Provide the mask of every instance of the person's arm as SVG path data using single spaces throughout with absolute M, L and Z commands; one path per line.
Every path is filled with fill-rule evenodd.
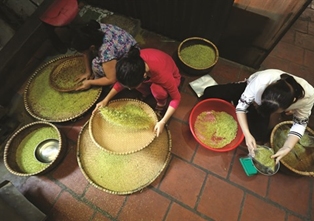
M 88 89 L 92 86 L 104 86 L 114 84 L 116 81 L 116 72 L 115 68 L 117 61 L 116 59 L 110 61 L 102 63 L 102 67 L 105 74 L 105 76 L 97 79 L 91 79 L 83 81 L 81 86 L 76 89 L 78 90 L 84 90 Z
M 157 123 L 154 128 L 155 133 L 156 131 L 156 136 L 158 137 L 162 132 L 164 128 L 164 127 L 167 122 L 171 117 L 174 113 L 176 109 L 174 107 L 170 106 L 168 106 L 168 107 L 165 114 L 161 120 L 157 122 Z
M 83 57 L 85 68 L 86 68 L 84 73 L 81 74 L 76 80 L 77 82 L 81 82 L 82 81 L 90 78 L 92 72 L 90 62 L 91 64 L 91 54 L 90 50 L 87 50 L 83 52 Z
M 287 154 L 290 152 L 299 140 L 299 137 L 293 135 L 289 135 L 286 140 L 284 144 L 276 153 L 277 154 L 272 155 L 271 158 L 276 158 L 276 164 Z
M 108 103 L 118 92 L 115 88 L 112 88 L 104 99 L 98 103 L 97 103 L 95 108 L 93 112 L 94 113 L 100 108 L 106 106 Z
M 256 143 L 255 139 L 250 132 L 248 125 L 246 114 L 245 112 L 237 112 L 237 118 L 240 126 L 244 135 L 246 144 L 248 148 L 249 153 L 252 157 L 253 156 L 255 155 L 254 151 L 256 148 Z

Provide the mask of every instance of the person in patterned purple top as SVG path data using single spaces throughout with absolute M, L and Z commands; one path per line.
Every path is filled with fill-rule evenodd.
M 115 25 L 98 23 L 97 21 L 93 20 L 80 27 L 73 27 L 71 32 L 72 36 L 71 40 L 70 47 L 78 51 L 83 53 L 85 60 L 86 67 L 86 72 L 77 79 L 78 82 L 82 82 L 82 85 L 75 90 L 86 90 L 93 86 L 102 86 L 111 85 L 116 82 L 116 73 L 115 68 L 117 61 L 123 57 L 129 50 L 132 46 L 136 46 L 137 44 L 136 40 L 126 31 Z

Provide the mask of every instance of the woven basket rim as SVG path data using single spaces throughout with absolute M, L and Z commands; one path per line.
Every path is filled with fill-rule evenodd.
M 148 140 L 147 144 L 135 150 L 130 151 L 120 152 L 112 151 L 107 148 L 100 145 L 95 138 L 95 137 L 92 132 L 93 123 L 93 119 L 97 113 L 98 112 L 93 112 L 90 118 L 89 123 L 90 121 L 89 127 L 89 131 L 91 138 L 96 145 L 98 147 L 104 151 L 108 152 L 108 153 L 121 155 L 130 154 L 137 152 L 144 149 L 145 148 L 156 138 L 156 134 L 153 136 L 151 140 Z M 107 104 L 109 105 L 116 102 L 130 101 L 134 102 L 139 103 L 146 106 L 146 108 L 150 110 L 153 114 L 154 113 L 153 109 L 146 103 L 142 101 L 130 98 L 123 98 L 119 99 L 112 100 Z M 157 115 L 154 115 L 154 122 L 157 123 L 158 119 L 157 120 Z
M 181 62 L 188 67 L 199 71 L 208 69 L 214 66 L 218 61 L 219 56 L 219 52 L 218 49 L 214 43 L 209 40 L 205 38 L 199 37 L 190 37 L 185 39 L 179 44 L 177 52 L 177 54 Z M 197 68 L 193 67 L 189 64 L 184 61 L 181 56 L 181 49 L 186 42 L 190 41 L 192 40 L 197 40 L 202 41 L 207 43 L 214 49 L 215 53 L 215 59 L 213 63 L 207 67 L 205 68 Z
M 25 109 L 31 116 L 40 121 L 55 122 L 64 122 L 72 120 L 80 116 L 84 113 L 91 108 L 98 99 L 100 96 L 102 91 L 102 87 L 99 87 L 97 95 L 96 95 L 94 100 L 91 104 L 87 106 L 85 110 L 82 110 L 82 112 L 75 114 L 70 117 L 59 119 L 45 118 L 35 113 L 28 102 L 28 101 L 27 97 L 29 92 L 29 88 L 34 78 L 45 68 L 49 65 L 55 62 L 72 57 L 82 56 L 79 54 L 75 54 L 77 55 L 66 55 L 60 56 L 47 62 L 38 68 L 29 79 L 24 90 L 24 97 L 23 97 Z
M 270 145 L 273 150 L 274 148 L 274 139 L 275 133 L 279 127 L 281 127 L 283 125 L 292 125 L 293 123 L 293 121 L 285 121 L 278 123 L 273 129 L 271 133 L 270 140 Z M 300 175 L 309 176 L 314 176 L 314 172 L 305 171 L 301 171 L 296 169 L 292 167 L 283 160 L 281 158 L 280 162 L 287 168 L 293 172 Z M 309 130 L 313 135 L 314 133 L 314 131 L 310 128 L 307 125 L 306 130 Z
M 64 63 L 70 60 L 76 59 L 80 59 L 83 58 L 83 55 L 79 55 L 77 56 L 73 56 L 66 59 L 66 60 L 59 64 L 54 67 L 49 76 L 49 82 L 51 87 L 56 90 L 62 92 L 71 92 L 75 91 L 78 86 L 74 87 L 64 88 L 61 87 L 55 82 L 53 77 L 55 76 L 55 77 L 59 75 L 60 73 L 61 64 L 62 65 L 64 65 Z
M 77 161 L 80 169 L 87 181 L 93 186 L 98 189 L 114 195 L 126 195 L 134 193 L 140 191 L 151 184 L 151 183 L 155 181 L 158 177 L 165 169 L 168 165 L 170 161 L 171 157 L 172 140 L 170 131 L 166 125 L 165 128 L 168 138 L 168 153 L 164 162 L 164 163 L 157 174 L 147 183 L 146 184 L 132 190 L 126 191 L 116 191 L 105 188 L 97 184 L 92 180 L 90 178 L 86 173 L 83 167 L 80 157 L 80 146 L 81 140 L 83 136 L 84 128 L 88 127 L 89 121 L 87 121 L 82 128 L 78 136 L 77 149 Z M 87 134 L 90 136 L 89 132 Z
M 30 176 L 42 174 L 47 171 L 51 169 L 59 160 L 63 152 L 64 146 L 64 140 L 60 131 L 56 126 L 51 123 L 43 121 L 36 121 L 25 125 L 20 128 L 10 137 L 5 146 L 4 151 L 4 162 L 5 166 L 8 170 L 10 172 L 15 175 L 20 176 Z M 41 170 L 38 171 L 33 173 L 24 173 L 18 172 L 11 168 L 10 164 L 8 162 L 8 156 L 10 151 L 9 149 L 11 144 L 16 137 L 22 132 L 33 126 L 37 125 L 41 125 L 40 124 L 54 128 L 58 135 L 59 145 L 59 151 L 57 155 L 53 161 L 46 165 L 46 167 Z

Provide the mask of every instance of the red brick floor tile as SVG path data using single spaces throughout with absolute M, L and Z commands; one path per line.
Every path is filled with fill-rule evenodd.
M 245 198 L 245 200 L 243 204 L 243 207 L 240 219 L 241 221 L 260 220 L 269 220 L 284 221 L 285 219 L 285 211 L 277 207 L 277 206 L 267 202 L 262 199 L 256 197 L 249 194 L 247 194 Z
M 238 81 L 242 81 L 246 79 L 251 75 L 257 71 L 255 70 L 254 69 L 243 66 L 242 67 L 238 76 Z
M 189 210 L 183 207 L 176 203 L 173 203 L 171 206 L 166 218 L 165 217 L 165 221 L 184 221 L 182 220 L 189 221 L 205 221 L 206 219 L 194 213 L 194 211 Z
M 292 28 L 291 27 L 283 37 L 282 37 L 281 41 L 284 42 L 291 44 L 293 44 L 295 40 L 295 33 L 296 31 Z
M 124 202 L 126 197 L 124 196 L 112 194 L 103 191 L 91 185 L 90 185 L 87 190 L 84 196 L 85 201 L 86 200 L 97 207 L 111 215 L 113 217 L 117 217 L 118 213 L 123 205 Z
M 165 176 L 159 188 L 162 191 L 168 194 L 176 199 L 192 208 L 194 207 L 200 192 L 201 188 L 206 176 L 205 172 L 175 157 L 174 157 L 169 165 Z
M 298 20 L 292 25 L 291 29 L 302 32 L 303 33 L 307 33 L 308 31 L 308 24 L 309 22 L 305 20 Z
M 273 50 L 272 53 L 272 55 L 286 60 L 292 62 L 303 65 L 304 53 L 304 49 L 300 47 L 298 47 L 294 45 L 283 42 L 279 42 Z
M 197 95 L 193 95 L 182 93 L 181 94 L 181 101 L 178 107 L 173 115 L 173 117 L 183 120 L 186 122 L 188 122 L 189 114 L 192 109 L 195 105 L 197 103 L 198 99 L 196 96 Z
M 94 210 L 85 204 L 84 202 L 80 201 L 70 194 L 70 193 L 66 192 L 62 192 L 62 193 L 53 207 L 53 208 L 49 215 L 48 213 L 48 217 L 47 221 L 75 220 L 79 221 L 80 220 L 90 220 L 94 213 Z
M 197 149 L 197 151 L 193 159 L 193 163 L 220 176 L 225 178 L 228 176 L 230 167 L 234 153 L 234 151 L 232 151 L 221 153 L 215 152 L 207 149 L 201 146 Z
M 20 189 L 21 193 L 37 207 L 43 212 L 46 214 L 50 211 L 54 202 L 59 195 L 61 193 L 62 189 L 52 181 L 45 176 L 32 176 L 27 179 L 27 180 L 21 187 Z
M 306 177 L 292 176 L 288 176 L 284 174 L 279 173 L 272 177 L 271 184 L 269 187 L 269 191 L 268 195 L 269 199 L 289 209 L 290 210 L 300 214 L 304 216 L 307 215 L 311 201 L 310 200 L 311 185 L 310 178 Z
M 270 177 L 259 174 L 248 177 L 245 173 L 245 172 L 242 166 L 239 161 L 240 157 L 246 157 L 247 155 L 247 151 L 243 149 L 239 148 L 238 147 L 233 163 L 232 170 L 230 174 L 229 180 L 232 182 L 244 187 L 245 188 L 256 193 L 257 194 L 263 196 L 261 197 L 265 197 L 267 193 L 267 188 L 269 180 L 269 178 Z
M 305 50 L 305 52 L 304 65 L 312 69 L 313 71 L 314 67 L 314 61 L 313 63 L 314 57 L 314 52 L 309 50 Z
M 244 192 L 240 189 L 233 185 L 232 185 L 224 180 L 218 178 L 211 175 L 207 177 L 206 183 L 202 192 L 199 203 L 196 210 L 215 220 L 220 220 L 222 221 L 227 220 L 229 221 L 238 220 L 239 212 L 241 207 L 241 203 L 243 200 Z
M 288 215 L 288 217 L 287 221 L 304 221 L 304 219 L 296 216 L 294 215 Z
M 97 214 L 93 217 L 92 221 L 111 221 L 112 219 L 100 213 L 95 213 Z
M 220 57 L 217 63 L 214 67 L 210 73 L 210 74 L 218 84 L 222 84 L 227 83 L 238 81 L 244 79 L 239 79 L 239 74 L 241 70 L 241 66 L 235 63 L 233 63 L 225 59 L 221 58 Z
M 82 195 L 88 183 L 81 171 L 78 165 L 76 155 L 76 145 L 72 143 L 71 145 L 71 142 L 68 146 L 69 148 L 68 152 L 66 156 L 61 163 L 52 174 L 54 179 L 58 180 L 61 183 L 69 188 L 76 193 L 80 195 Z
M 118 217 L 118 221 L 130 221 L 147 220 L 162 221 L 170 204 L 170 200 L 159 194 L 149 189 L 145 189 L 144 191 L 137 193 L 131 195 L 127 197 L 127 200 L 120 213 Z
M 306 48 L 313 51 L 314 49 L 314 47 L 313 36 L 306 33 L 296 32 L 295 41 L 295 45 L 296 45 L 302 48 Z
M 285 59 L 277 57 L 272 53 L 262 62 L 260 70 L 261 69 L 279 69 L 285 71 L 286 71 L 287 67 L 288 66 L 290 62 Z
M 171 133 L 172 141 L 172 153 L 183 158 L 188 161 L 191 161 L 192 158 L 196 149 L 197 143 L 189 129 L 189 125 L 186 124 L 176 120 L 177 119 L 172 119 L 169 125 L 169 129 Z
M 78 138 L 79 135 L 82 129 L 82 127 L 80 126 L 74 126 L 68 131 L 67 136 L 67 138 L 72 141 L 75 142 L 77 142 Z

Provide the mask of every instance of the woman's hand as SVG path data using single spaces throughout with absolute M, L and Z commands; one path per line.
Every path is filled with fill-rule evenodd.
M 248 150 L 250 156 L 254 157 L 255 155 L 256 145 L 256 141 L 254 137 L 250 134 L 246 136 L 245 135 L 245 140 Z
M 272 155 L 271 158 L 276 158 L 276 164 L 278 164 L 281 159 L 287 154 L 291 151 L 292 148 L 291 148 L 287 146 L 284 146 L 280 148 L 276 153 L 277 154 Z
M 91 86 L 90 80 L 85 80 L 80 84 L 82 85 L 78 87 L 77 86 L 76 91 L 80 91 L 89 89 L 92 85 Z
M 87 73 L 81 74 L 81 75 L 77 77 L 75 81 L 77 82 L 81 82 L 89 79 L 90 77 L 90 73 L 86 72 Z
M 164 128 L 165 124 L 163 121 L 159 121 L 159 123 L 158 121 L 154 128 L 154 130 L 156 134 L 157 137 L 161 134 Z
M 93 114 L 95 114 L 98 110 L 99 108 L 104 107 L 108 104 L 108 100 L 107 102 L 105 99 L 96 104 L 96 106 L 94 110 L 93 109 Z

